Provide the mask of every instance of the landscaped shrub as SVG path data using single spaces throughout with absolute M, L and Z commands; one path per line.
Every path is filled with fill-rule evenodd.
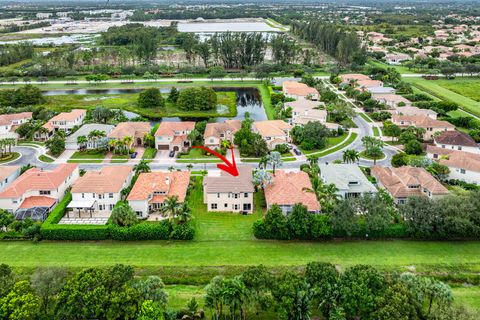
M 46 226 L 42 225 L 41 230 L 41 238 L 45 240 L 106 240 L 110 238 L 109 233 L 107 226 L 103 225 L 100 226 L 96 225 L 50 225 Z
M 164 221 L 151 223 L 149 222 L 144 222 L 128 227 L 122 227 L 112 224 L 108 226 L 110 233 L 111 238 L 114 240 L 124 241 L 145 240 L 168 240 L 172 229 L 171 223 L 165 219 Z
M 173 240 L 192 240 L 194 236 L 195 232 L 195 230 L 191 224 L 192 223 L 186 222 L 188 223 L 178 224 L 173 224 L 172 232 L 170 234 L 170 239 Z

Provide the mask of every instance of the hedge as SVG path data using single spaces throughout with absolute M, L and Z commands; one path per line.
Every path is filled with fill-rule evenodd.
M 41 238 L 47 240 L 105 240 L 110 239 L 123 241 L 132 240 L 193 240 L 194 230 L 192 223 L 176 224 L 166 220 L 159 223 L 155 222 L 141 222 L 131 227 L 120 227 L 110 223 L 106 225 L 62 225 L 58 223 L 64 215 L 66 208 L 72 197 L 71 193 L 67 193 L 63 199 L 58 204 L 43 223 L 40 230 Z

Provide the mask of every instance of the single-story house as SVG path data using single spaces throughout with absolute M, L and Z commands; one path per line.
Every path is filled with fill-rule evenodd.
M 93 131 L 103 131 L 107 135 L 112 132 L 115 127 L 113 125 L 103 124 L 85 124 L 72 134 L 66 138 L 65 145 L 66 150 L 78 150 L 80 147 L 77 142 L 77 138 L 81 136 L 85 136 L 88 140 L 88 135 Z M 97 148 L 97 141 L 89 140 L 86 144 L 86 149 L 93 149 Z
M 282 85 L 282 91 L 286 97 L 293 98 L 297 100 L 299 99 L 318 100 L 319 98 L 319 94 L 317 90 L 306 85 L 306 84 L 294 81 L 284 81 Z
M 171 172 L 155 172 L 141 173 L 135 183 L 127 198 L 128 203 L 140 218 L 146 218 L 151 214 L 159 213 L 164 204 L 165 200 L 170 197 L 176 196 L 179 203 L 183 203 L 186 197 L 190 179 L 190 172 L 186 171 L 175 171 Z
M 327 184 L 334 184 L 338 189 L 337 194 L 343 198 L 356 197 L 367 194 L 372 194 L 378 192 L 374 185 L 370 182 L 361 170 L 357 164 L 320 164 L 320 176 L 323 182 Z
M 438 113 L 430 109 L 423 109 L 413 106 L 407 106 L 405 107 L 396 107 L 395 109 L 391 110 L 386 110 L 389 112 L 393 115 L 414 116 L 427 116 L 436 121 Z
M 399 103 L 400 104 L 404 106 L 410 106 L 411 102 L 407 99 L 400 95 L 394 94 L 375 94 L 371 97 L 375 100 L 388 106 L 388 107 L 393 108 L 399 107 Z
M 188 138 L 188 134 L 195 129 L 195 122 L 189 121 L 182 122 L 178 122 L 162 121 L 159 126 L 155 134 L 155 144 L 157 149 L 160 150 L 178 151 L 182 152 L 188 150 L 191 146 L 191 142 Z
M 274 204 L 279 206 L 284 214 L 289 214 L 295 204 L 301 204 L 307 207 L 307 210 L 312 213 L 320 213 L 320 204 L 317 199 L 315 193 L 311 192 L 312 186 L 308 174 L 302 171 L 296 172 L 288 172 L 281 170 L 277 170 L 272 182 L 266 186 L 264 190 L 267 208 L 271 208 Z
M 228 173 L 221 171 L 218 176 L 210 175 L 204 178 L 203 186 L 204 196 L 204 202 L 207 206 L 208 211 L 217 212 L 230 212 L 253 213 L 253 198 L 254 190 L 252 172 L 252 166 L 239 166 L 237 167 L 239 174 L 238 176 L 233 176 Z
M 376 180 L 379 187 L 384 189 L 393 197 L 396 204 L 401 204 L 406 202 L 409 197 L 415 197 L 422 196 L 432 198 L 444 196 L 448 194 L 448 190 L 429 173 L 424 168 L 407 166 L 396 168 L 391 167 L 373 166 L 371 169 L 371 174 Z
M 361 74 L 341 74 L 339 76 L 341 80 L 341 84 L 349 84 L 352 82 L 356 82 L 360 81 L 371 80 L 371 79 L 369 76 Z

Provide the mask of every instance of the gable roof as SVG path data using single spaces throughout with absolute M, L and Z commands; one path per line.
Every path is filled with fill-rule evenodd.
M 346 83 L 351 81 L 352 80 L 358 81 L 365 80 L 371 80 L 371 78 L 369 76 L 361 74 L 356 73 L 352 73 L 350 74 L 343 74 L 339 75 L 339 76 L 343 83 Z
M 195 122 L 191 121 L 179 122 L 166 121 L 162 121 L 159 126 L 155 134 L 155 136 L 173 136 L 175 135 L 175 131 L 190 131 L 194 130 L 195 126 Z
M 203 184 L 205 193 L 244 193 L 242 192 L 250 193 L 254 192 L 253 180 L 252 175 L 252 166 L 241 166 L 237 166 L 239 174 L 238 176 L 233 176 L 221 170 L 220 176 L 208 176 L 204 178 L 204 182 Z
M 121 191 L 128 177 L 132 172 L 132 166 L 105 166 L 99 171 L 90 171 L 86 173 L 75 182 L 72 187 L 72 193 L 96 193 L 100 194 L 107 193 L 117 193 Z
M 423 168 L 406 166 L 398 168 L 389 167 L 373 166 L 371 169 L 371 174 L 378 179 L 386 190 L 394 197 L 399 197 L 403 198 L 413 196 L 425 196 L 421 189 L 425 188 L 434 195 L 444 195 L 448 194 L 448 190 L 429 173 Z M 409 188 L 412 185 L 419 185 L 422 188 Z
M 446 131 L 434 138 L 435 143 L 450 145 L 456 145 L 470 147 L 478 147 L 478 146 L 474 139 L 469 135 L 460 131 L 454 130 L 456 131 Z
M 141 173 L 139 176 L 127 198 L 128 201 L 144 201 L 148 200 L 150 196 L 155 197 L 156 202 L 160 202 L 171 196 L 177 196 L 180 203 L 183 202 L 185 199 L 190 179 L 190 172 L 186 171 L 175 171 L 173 172 L 157 172 Z M 152 195 L 156 191 L 164 191 L 166 195 Z
M 0 125 L 10 125 L 12 121 L 23 119 L 28 119 L 32 118 L 32 112 L 24 112 L 20 113 L 6 114 L 0 115 Z
M 255 121 L 252 125 L 258 132 L 261 136 L 265 137 L 272 136 L 284 136 L 285 134 L 284 130 L 288 131 L 292 129 L 291 125 L 282 120 L 266 120 L 262 121 Z
M 108 138 L 121 139 L 128 136 L 133 138 L 136 137 L 142 138 L 145 134 L 150 132 L 151 126 L 149 122 L 137 122 L 134 121 L 130 122 L 121 122 L 108 134 Z
M 61 185 L 74 170 L 78 168 L 78 164 L 71 164 L 67 163 L 65 164 L 61 164 L 51 171 L 47 171 L 37 168 L 31 168 L 25 172 L 14 181 L 5 189 L 0 194 L 0 198 L 16 198 L 23 195 L 26 192 L 32 190 L 55 190 Z
M 412 116 L 418 115 L 423 116 L 423 115 L 436 117 L 438 113 L 430 109 L 423 109 L 413 106 L 405 106 L 403 107 L 397 107 L 395 110 L 399 115 Z
M 308 174 L 302 171 L 298 172 L 286 172 L 283 170 L 277 170 L 272 182 L 264 188 L 266 201 L 269 206 L 273 204 L 284 205 L 290 205 L 301 204 L 307 207 L 308 211 L 320 211 L 320 205 L 316 197 L 315 193 L 307 191 L 306 189 L 311 189 L 312 187 Z
M 19 166 L 0 166 L 0 181 L 2 181 L 4 180 L 10 176 L 15 172 L 19 170 L 20 170 L 21 167 Z

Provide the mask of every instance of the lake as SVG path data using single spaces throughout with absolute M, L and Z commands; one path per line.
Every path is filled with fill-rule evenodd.
M 271 26 L 264 22 L 234 22 L 230 23 L 218 22 L 190 22 L 188 23 L 178 23 L 178 30 L 181 32 L 206 33 L 225 32 L 229 31 L 234 32 L 276 32 L 280 29 Z
M 227 118 L 222 117 L 216 118 L 217 123 L 227 119 L 244 119 L 246 111 L 248 112 L 253 120 L 257 121 L 264 120 L 268 120 L 261 101 L 260 93 L 257 88 L 239 87 L 213 87 L 214 90 L 218 92 L 236 92 L 237 117 Z M 47 96 L 64 95 L 107 95 L 130 94 L 137 93 L 145 89 L 135 88 L 120 88 L 118 89 L 77 89 L 55 90 L 50 90 L 42 91 L 43 95 Z M 186 120 L 188 119 L 172 118 L 163 118 L 163 120 L 170 121 L 179 121 Z M 169 87 L 159 88 L 162 93 L 168 93 L 171 88 Z M 135 114 L 130 112 L 128 116 L 130 118 L 135 117 Z M 193 119 L 197 121 L 202 119 Z M 108 96 L 104 98 L 108 100 Z

